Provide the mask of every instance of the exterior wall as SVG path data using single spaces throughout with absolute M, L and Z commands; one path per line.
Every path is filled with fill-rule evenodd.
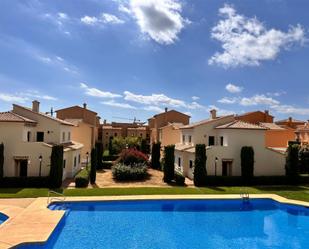
M 102 141 L 104 150 L 108 148 L 109 142 L 110 137 L 116 137 L 121 136 L 121 128 L 105 128 L 103 125 L 102 132 Z
M 181 141 L 181 137 L 180 139 L 181 134 L 180 129 L 176 127 L 173 125 L 167 125 L 169 126 L 162 127 L 159 131 L 159 141 L 161 142 L 161 146 L 163 146 L 163 147 L 168 145 L 180 143 Z
M 268 112 L 264 112 L 256 111 L 258 112 L 253 112 L 246 114 L 238 116 L 235 117 L 235 119 L 250 123 L 257 124 L 262 123 L 260 122 L 269 123 L 273 123 L 273 116 L 269 115 Z
M 84 145 L 84 146 L 81 151 L 81 157 L 82 162 L 85 162 L 87 157 L 86 155 L 87 151 L 89 154 L 89 156 L 94 145 L 90 139 L 93 133 L 93 127 L 87 123 L 81 122 L 75 127 L 73 127 L 71 137 L 73 141 L 76 141 Z
M 133 136 L 134 137 L 142 137 L 140 138 L 145 139 L 147 138 L 147 134 L 146 129 L 134 128 L 128 128 L 127 131 L 127 136 L 129 137 Z
M 295 139 L 296 138 L 294 129 L 287 129 L 283 130 L 266 130 L 265 137 L 265 146 L 268 147 L 287 147 L 288 145 L 288 141 L 294 141 Z
M 64 153 L 64 160 L 66 160 L 65 164 L 66 164 L 64 169 L 63 170 L 63 179 L 68 178 L 72 178 L 80 171 L 81 167 L 81 159 L 79 160 L 80 157 L 78 156 L 81 154 L 81 150 L 65 150 Z M 76 164 L 74 166 L 74 160 L 76 160 Z M 75 158 L 77 159 L 74 159 Z
M 189 124 L 190 117 L 189 116 L 179 112 L 172 110 L 171 111 L 167 111 L 163 113 L 156 115 L 147 121 L 149 121 L 149 123 L 148 124 L 151 132 L 150 137 L 150 141 L 151 143 L 160 141 L 159 140 L 159 131 L 158 129 L 165 126 L 169 123 L 181 123 L 185 125 Z
M 297 133 L 299 134 L 298 137 L 301 143 L 307 145 L 305 144 L 309 144 L 309 131 L 304 131 Z

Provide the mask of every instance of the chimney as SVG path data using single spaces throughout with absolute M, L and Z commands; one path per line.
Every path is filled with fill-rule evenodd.
M 32 103 L 32 111 L 35 112 L 39 112 L 39 108 L 40 102 L 39 102 L 36 100 L 35 99 Z
M 216 109 L 212 109 L 211 111 L 210 109 L 210 113 L 211 119 L 216 119 L 217 117 L 217 110 Z
M 265 114 L 268 115 L 269 115 L 269 110 L 265 110 Z
M 83 103 L 83 108 L 86 109 L 87 109 L 87 103 Z
M 105 118 L 103 124 L 106 125 L 107 124 L 107 120 Z
M 289 117 L 288 120 L 291 124 L 292 121 L 292 117 Z
M 165 106 L 165 112 L 169 111 L 168 110 L 167 106 L 166 108 Z

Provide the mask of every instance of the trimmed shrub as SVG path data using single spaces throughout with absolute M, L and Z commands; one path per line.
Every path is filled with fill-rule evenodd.
M 113 162 L 111 161 L 103 161 L 103 162 L 102 166 L 103 164 L 103 169 L 111 169 L 113 165 Z
M 254 175 L 254 151 L 252 147 L 250 146 L 243 146 L 241 150 L 241 175 L 243 178 L 244 182 L 248 182 L 249 183 L 252 179 Z
M 56 145 L 52 147 L 51 159 L 50 170 L 50 186 L 53 188 L 57 188 L 61 187 L 62 183 L 63 171 L 63 146 L 61 145 Z
M 154 143 L 152 144 L 151 157 L 151 167 L 154 169 L 161 169 L 160 160 L 160 156 L 161 144 L 159 141 L 158 143 Z
M 184 186 L 185 184 L 185 177 L 181 174 L 177 172 L 175 174 L 175 179 L 176 185 L 180 186 Z
M 141 152 L 143 152 L 145 154 L 149 154 L 150 152 L 150 146 L 147 140 L 146 139 L 142 139 L 141 144 Z
M 147 165 L 143 164 L 144 163 L 132 165 L 127 165 L 120 163 L 115 165 L 112 168 L 112 172 L 113 176 L 116 181 L 126 181 L 141 180 L 145 179 L 148 175 L 147 170 Z
M 95 144 L 97 155 L 96 154 L 97 160 L 97 169 L 102 169 L 103 167 L 103 144 L 102 142 L 98 142 Z
M 0 178 L 3 178 L 4 174 L 4 145 L 2 142 L 0 145 Z
M 195 159 L 194 166 L 195 164 L 194 171 L 194 185 L 197 186 L 204 186 L 206 183 L 207 172 L 206 169 L 206 159 L 207 161 L 206 152 L 206 148 L 205 144 L 196 144 L 195 149 Z
M 89 173 L 87 169 L 88 168 L 85 168 L 81 170 L 75 177 L 75 186 L 78 188 L 84 188 L 88 186 L 89 182 Z
M 117 155 L 110 155 L 106 156 L 103 156 L 103 162 L 106 161 L 113 161 L 117 160 L 119 156 Z
M 175 158 L 174 153 L 175 149 L 175 145 L 169 145 L 164 147 L 164 163 L 163 170 L 164 174 L 163 181 L 167 183 L 171 182 L 174 178 L 175 166 L 174 167 Z
M 286 176 L 290 177 L 290 178 L 293 182 L 299 175 L 299 145 L 297 144 L 290 144 L 288 147 L 287 151 L 286 160 L 285 171 L 286 169 Z
M 97 152 L 96 148 L 93 148 L 91 151 L 91 160 L 90 177 L 90 183 L 93 184 L 95 183 L 96 179 L 97 162 Z
M 304 174 L 308 174 L 309 172 L 309 146 L 303 146 L 299 151 L 300 168 L 300 173 Z
M 122 163 L 126 165 L 139 164 L 144 163 L 142 164 L 147 164 L 148 162 L 148 157 L 143 153 L 135 149 L 124 149 L 121 153 L 119 157 L 118 162 Z

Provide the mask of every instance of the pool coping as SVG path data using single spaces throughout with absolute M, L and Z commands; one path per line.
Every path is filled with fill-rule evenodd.
M 48 209 L 47 198 L 45 197 L 39 197 L 31 203 L 28 207 L 24 208 L 10 206 L 0 205 L 0 212 L 8 216 L 10 218 L 0 225 L 0 249 L 15 248 L 23 244 L 36 243 L 45 243 L 49 238 L 64 215 L 65 211 Z M 172 200 L 217 199 L 215 200 L 237 199 L 241 198 L 239 194 L 223 194 L 219 195 L 137 195 L 115 196 L 90 196 L 66 197 L 65 201 L 73 202 L 86 201 L 94 201 L 139 200 Z M 297 205 L 309 207 L 309 202 L 288 199 L 275 194 L 251 194 L 249 199 L 271 199 L 280 203 Z

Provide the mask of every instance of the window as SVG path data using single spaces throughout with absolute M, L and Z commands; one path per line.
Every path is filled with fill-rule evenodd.
M 209 138 L 208 145 L 211 146 L 215 145 L 215 137 L 213 136 L 209 136 Z
M 63 163 L 63 167 L 65 170 L 66 164 L 66 160 L 64 158 Z
M 178 166 L 181 167 L 181 159 L 182 158 L 178 157 Z
M 220 138 L 220 145 L 223 146 L 224 144 L 224 137 L 222 135 Z
M 190 134 L 189 139 L 189 143 L 191 143 L 192 137 Z
M 144 134 L 140 133 L 140 137 L 144 136 L 142 135 Z
M 36 137 L 36 141 L 39 142 L 44 142 L 44 132 L 37 132 Z
M 65 139 L 65 132 L 63 132 L 62 135 L 62 140 L 64 143 Z
M 74 158 L 74 167 L 76 167 L 77 161 L 76 155 Z
M 191 160 L 189 160 L 189 168 L 192 169 L 193 167 L 193 161 Z
M 185 135 L 183 135 L 182 138 L 183 143 L 185 143 Z
M 70 142 L 71 138 L 71 134 L 72 133 L 68 132 L 68 139 Z
M 31 140 L 31 132 L 29 130 L 27 133 L 27 141 L 30 142 Z

